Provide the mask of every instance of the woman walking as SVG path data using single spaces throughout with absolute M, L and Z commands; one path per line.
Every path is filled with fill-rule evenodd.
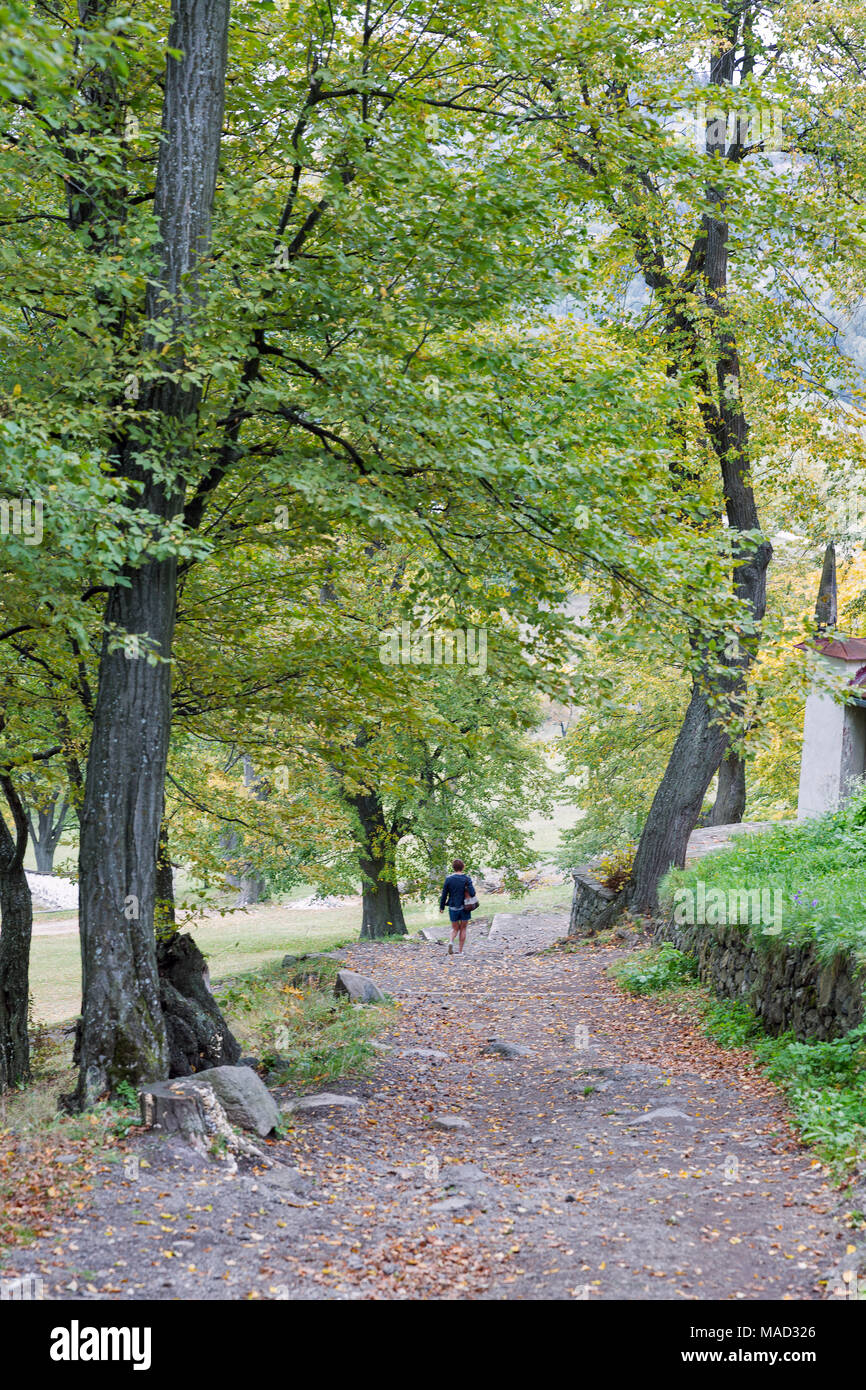
M 455 937 L 459 939 L 458 955 L 464 952 L 466 932 L 472 909 L 479 906 L 472 881 L 464 871 L 464 862 L 459 859 L 454 859 L 452 864 L 453 872 L 446 877 L 440 900 L 440 913 L 448 906 L 452 930 L 452 938 L 448 948 L 448 954 L 452 956 Z

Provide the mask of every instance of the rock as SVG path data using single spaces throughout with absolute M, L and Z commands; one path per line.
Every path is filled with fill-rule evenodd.
M 445 1131 L 454 1131 L 470 1128 L 469 1122 L 460 1116 L 452 1115 L 438 1115 L 431 1117 L 431 1123 L 433 1127 Z
M 279 1124 L 279 1112 L 273 1097 L 257 1074 L 247 1066 L 220 1066 L 191 1077 L 181 1078 L 171 1084 L 174 1088 L 193 1089 L 210 1086 L 231 1122 L 264 1137 Z
M 369 1003 L 382 1001 L 385 997 L 372 980 L 357 973 L 349 970 L 341 970 L 338 974 L 334 989 L 335 997 L 348 996 L 352 1002 L 361 1003 Z
M 423 928 L 420 933 L 420 937 L 426 942 L 444 944 L 450 939 L 450 932 L 443 928 Z
M 249 1057 L 241 1057 L 236 1065 L 241 1066 L 246 1066 L 256 1070 L 261 1066 L 261 1060 L 251 1056 Z
M 486 1181 L 488 1176 L 478 1166 L 471 1163 L 447 1165 L 441 1172 L 441 1181 L 446 1188 L 473 1182 Z
M 484 1055 L 498 1055 L 508 1058 L 524 1057 L 530 1055 L 529 1049 L 520 1045 L 497 1039 L 491 1039 L 486 1046 L 481 1050 Z
M 356 1097 L 325 1092 L 307 1096 L 294 1098 L 282 1104 L 281 1111 L 289 1113 L 311 1111 L 335 1107 L 352 1108 L 361 1106 L 363 1102 Z
M 298 963 L 299 957 L 291 954 L 286 954 L 281 961 L 281 968 L 290 968 Z
M 444 1199 L 433 1204 L 431 1208 L 431 1212 L 437 1215 L 445 1214 L 463 1209 L 469 1206 L 470 1202 L 467 1198 L 459 1197 L 452 1197 Z
M 448 1061 L 448 1054 L 437 1050 L 418 1047 L 414 1047 L 401 1050 L 399 1057 L 414 1057 L 433 1062 Z
M 641 1124 L 653 1122 L 654 1120 L 681 1118 L 687 1120 L 692 1119 L 682 1111 L 670 1106 L 663 1106 L 642 1115 L 628 1122 L 630 1124 Z
M 262 1176 L 260 1180 L 274 1187 L 287 1190 L 294 1195 L 301 1197 L 307 1196 L 311 1187 L 310 1180 L 302 1175 L 296 1168 L 280 1166 L 275 1166 Z
M 623 911 L 626 895 L 625 890 L 614 892 L 598 881 L 588 869 L 573 871 L 574 887 L 568 933 L 571 938 L 589 936 L 609 927 Z

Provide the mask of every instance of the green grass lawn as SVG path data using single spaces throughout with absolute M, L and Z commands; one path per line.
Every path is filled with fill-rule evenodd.
M 209 918 L 193 927 L 195 938 L 208 961 L 212 979 L 217 981 L 279 959 L 283 954 L 322 950 L 357 939 L 360 931 L 360 908 L 355 906 L 317 911 L 293 910 L 281 904 L 269 904 L 246 911 Z M 31 986 L 35 1022 L 53 1024 L 75 1017 L 80 1009 L 80 959 L 78 934 L 35 937 L 31 957 Z M 531 892 L 519 899 L 482 893 L 476 917 L 489 917 L 495 913 L 568 906 L 572 886 L 568 883 Z M 418 932 L 422 927 L 447 925 L 447 913 L 440 916 L 436 903 L 418 904 L 406 902 L 403 907 L 409 932 Z M 290 899 L 310 895 L 310 888 L 289 895 Z

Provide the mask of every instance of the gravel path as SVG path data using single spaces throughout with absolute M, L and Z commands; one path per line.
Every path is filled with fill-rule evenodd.
M 844 1239 L 831 1214 L 838 1201 L 811 1156 L 792 1139 L 778 1095 L 735 1053 L 719 1051 L 662 1002 L 633 999 L 614 988 L 604 971 L 622 952 L 597 946 L 548 950 L 567 927 L 563 913 L 528 913 L 495 922 L 487 938 L 473 926 L 467 956 L 450 959 L 438 943 L 360 944 L 340 953 L 399 1001 L 379 1042 L 382 1058 L 372 1078 L 334 1089 L 360 1102 L 298 1114 L 290 1137 L 269 1145 L 276 1166 L 264 1171 L 201 1159 L 183 1146 L 148 1135 L 128 1141 L 123 1166 L 103 1171 L 86 1211 L 25 1251 L 16 1250 L 4 1275 L 40 1273 L 47 1298 L 370 1298 L 599 1299 L 824 1298 L 820 1281 L 841 1259 Z M 492 1038 L 512 1045 L 518 1055 L 485 1052 Z

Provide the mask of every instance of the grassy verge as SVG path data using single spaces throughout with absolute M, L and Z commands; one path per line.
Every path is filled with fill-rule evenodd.
M 866 859 L 866 788 L 851 799 L 841 811 L 792 827 L 779 827 L 764 833 L 740 836 L 733 848 L 708 855 L 687 869 L 670 871 L 660 889 L 663 909 L 687 912 L 689 902 L 704 901 L 709 909 L 712 890 L 718 890 L 706 922 L 741 926 L 756 945 L 766 947 L 773 938 L 794 945 L 813 944 L 821 960 L 850 951 L 866 964 L 866 896 L 863 892 L 863 864 Z M 773 906 L 773 932 L 767 933 L 766 924 L 755 920 L 754 908 L 745 909 L 746 896 L 763 894 Z
M 333 992 L 339 962 L 313 959 L 299 962 L 296 968 L 288 972 L 277 965 L 269 965 L 218 986 L 214 992 L 242 1046 L 263 1061 L 271 1085 L 290 1085 L 300 1090 L 317 1087 L 369 1071 L 377 1055 L 372 1043 L 373 1034 L 382 1026 L 394 1004 L 355 1006 L 345 997 L 336 999 Z
M 790 1034 L 770 1036 L 750 1009 L 741 1003 L 718 999 L 695 981 L 695 961 L 668 944 L 635 953 L 610 968 L 610 973 L 621 987 L 635 994 L 668 993 L 680 1010 L 698 1021 L 704 1032 L 723 1048 L 747 1048 L 754 1054 L 755 1064 L 782 1089 L 803 1140 L 814 1148 L 839 1182 L 863 1166 L 866 1155 L 866 1023 L 833 1042 L 800 1043 Z

